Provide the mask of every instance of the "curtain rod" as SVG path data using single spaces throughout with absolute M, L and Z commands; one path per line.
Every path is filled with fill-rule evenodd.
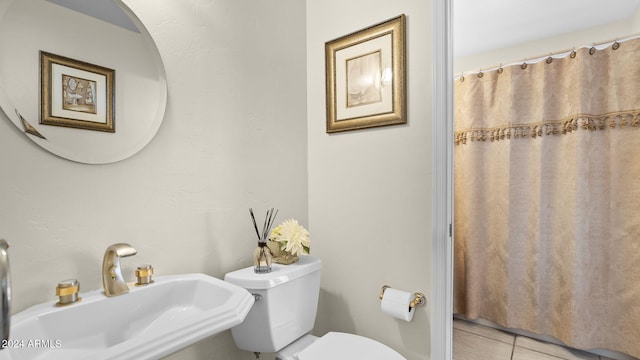
M 457 79 L 465 74 L 469 75 L 478 74 L 488 71 L 498 70 L 505 67 L 520 65 L 526 65 L 534 63 L 550 58 L 564 57 L 565 56 L 576 50 L 589 47 L 597 50 L 601 50 L 615 43 L 620 43 L 635 39 L 640 37 L 640 33 L 635 33 L 635 34 L 620 38 L 611 39 L 606 41 L 602 41 L 597 43 L 592 43 L 592 45 L 585 45 L 577 48 L 573 46 L 573 48 L 537 56 L 523 58 L 523 62 L 518 62 L 516 61 L 508 63 L 505 65 L 502 64 L 486 68 L 481 68 L 476 71 L 465 71 L 455 74 L 453 79 Z

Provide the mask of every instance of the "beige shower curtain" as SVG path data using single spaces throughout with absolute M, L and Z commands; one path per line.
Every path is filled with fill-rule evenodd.
M 640 40 L 631 40 L 599 50 L 581 49 L 570 56 L 487 72 L 481 77 L 474 74 L 455 81 L 455 145 L 454 149 L 455 229 L 454 312 L 472 319 L 483 318 L 503 326 L 552 336 L 573 347 L 584 349 L 608 349 L 640 357 Z

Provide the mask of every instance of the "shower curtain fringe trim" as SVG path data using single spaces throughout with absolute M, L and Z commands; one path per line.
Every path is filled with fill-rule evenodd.
M 633 110 L 600 115 L 591 115 L 583 114 L 572 116 L 566 119 L 560 120 L 551 120 L 534 123 L 515 125 L 508 125 L 491 128 L 475 128 L 462 130 L 454 132 L 455 145 L 466 145 L 468 140 L 472 142 L 477 141 L 494 141 L 529 138 L 534 139 L 538 137 L 553 135 L 564 135 L 580 129 L 592 131 L 599 130 L 604 130 L 611 128 L 640 127 L 640 110 Z

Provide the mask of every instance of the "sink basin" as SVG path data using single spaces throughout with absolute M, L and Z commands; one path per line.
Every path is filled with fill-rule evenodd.
M 71 305 L 56 307 L 54 301 L 37 305 L 12 316 L 10 338 L 5 349 L 0 352 L 0 360 L 42 359 L 157 359 L 170 354 L 200 340 L 228 329 L 242 322 L 254 303 L 254 297 L 244 289 L 219 279 L 202 274 L 185 274 L 187 275 L 156 276 L 154 283 L 139 287 L 133 286 L 129 293 L 113 297 L 106 297 L 101 289 L 79 294 L 82 300 Z

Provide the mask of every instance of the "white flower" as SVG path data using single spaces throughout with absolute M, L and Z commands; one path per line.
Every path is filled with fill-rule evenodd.
M 274 241 L 279 242 L 281 252 L 282 251 L 286 251 L 294 255 L 308 254 L 310 249 L 310 245 L 309 232 L 294 219 L 290 219 L 285 221 L 271 231 L 270 241 Z

